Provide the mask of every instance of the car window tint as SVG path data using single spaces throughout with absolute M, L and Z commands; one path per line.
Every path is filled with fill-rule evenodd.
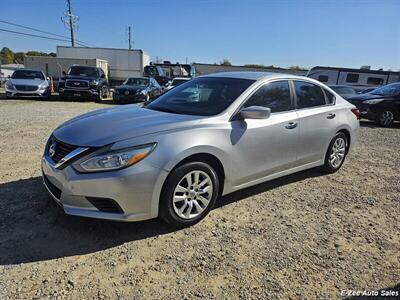
M 324 88 L 325 93 L 328 103 L 329 104 L 333 104 L 335 100 L 335 98 L 334 94 L 329 91 L 325 89 Z
M 292 109 L 291 102 L 290 91 L 289 86 L 287 81 L 279 81 L 275 82 L 272 82 L 262 86 L 246 101 L 244 107 L 255 106 L 259 106 L 266 107 L 270 108 L 272 113 L 276 112 L 280 112 L 287 111 Z
M 300 81 L 294 81 L 295 90 L 296 94 L 297 102 L 297 109 L 319 106 L 326 104 L 325 99 L 324 93 L 320 87 L 311 83 Z

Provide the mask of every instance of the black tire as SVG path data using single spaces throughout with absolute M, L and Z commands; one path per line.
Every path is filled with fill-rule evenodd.
M 389 109 L 384 109 L 377 114 L 375 119 L 375 123 L 382 127 L 388 127 L 392 125 L 396 117 L 396 113 L 393 110 Z
M 160 197 L 159 212 L 159 216 L 166 222 L 172 226 L 182 228 L 194 225 L 203 219 L 214 206 L 218 195 L 219 185 L 219 180 L 216 172 L 211 166 L 203 162 L 189 162 L 178 167 L 171 171 L 165 183 Z M 181 218 L 175 211 L 173 204 L 173 198 L 175 189 L 180 182 L 185 176 L 185 175 L 193 171 L 201 171 L 207 174 L 211 180 L 213 190 L 208 204 L 198 216 L 188 219 Z
M 341 132 L 338 132 L 333 138 L 330 143 L 327 151 L 325 157 L 325 162 L 323 166 L 322 165 L 322 170 L 327 173 L 334 173 L 338 171 L 340 169 L 344 162 L 348 151 L 349 143 L 348 145 L 348 140 L 345 134 Z M 342 139 L 344 142 L 344 148 L 343 157 L 340 162 L 339 164 L 335 165 L 332 161 L 331 156 L 333 152 L 333 148 L 338 139 Z

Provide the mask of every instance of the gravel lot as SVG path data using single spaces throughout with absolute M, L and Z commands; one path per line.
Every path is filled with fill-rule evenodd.
M 400 125 L 385 130 L 367 122 L 362 123 L 359 143 L 338 173 L 326 176 L 317 170 L 306 171 L 235 193 L 220 200 L 220 207 L 213 210 L 205 220 L 193 227 L 177 231 L 158 220 L 136 223 L 118 223 L 67 216 L 48 197 L 40 179 L 40 160 L 44 144 L 53 129 L 62 122 L 76 115 L 108 105 L 102 104 L 34 101 L 30 100 L 0 100 L 0 299 L 29 298 L 66 298 L 75 299 L 92 298 L 153 299 L 265 299 L 287 298 L 296 299 L 339 299 L 341 290 L 362 290 L 399 289 L 400 277 Z

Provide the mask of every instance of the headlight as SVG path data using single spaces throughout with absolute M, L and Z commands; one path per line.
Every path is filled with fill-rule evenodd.
M 39 89 L 44 89 L 48 88 L 49 84 L 46 82 L 43 83 L 39 85 Z
M 98 85 L 99 83 L 99 81 L 97 80 L 93 80 L 89 83 L 92 85 Z
M 15 88 L 12 82 L 11 81 L 7 81 L 5 85 L 6 87 L 7 88 L 12 90 L 16 89 Z
M 377 104 L 383 101 L 385 99 L 373 99 L 369 100 L 363 101 L 363 103 L 368 104 Z
M 95 172 L 116 170 L 128 167 L 142 160 L 150 154 L 154 150 L 156 143 L 135 147 L 128 148 L 104 153 L 93 156 L 82 162 L 77 166 L 78 171 L 89 172 Z

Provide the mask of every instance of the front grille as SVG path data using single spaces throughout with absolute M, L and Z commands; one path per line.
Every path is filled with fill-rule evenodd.
M 57 199 L 60 199 L 61 197 L 61 190 L 55 186 L 55 185 L 51 183 L 45 174 L 42 174 L 43 179 L 46 186 Z
M 36 91 L 38 88 L 38 86 L 30 85 L 15 85 L 15 87 L 17 90 L 24 91 Z
M 107 198 L 87 197 L 85 198 L 95 207 L 100 211 L 102 212 L 113 213 L 123 213 L 122 209 L 115 200 Z
M 55 151 L 53 155 L 54 156 L 50 156 L 49 149 L 48 150 L 49 155 L 52 159 L 53 161 L 57 163 L 63 158 L 71 152 L 78 148 L 79 147 L 75 146 L 61 142 L 62 141 L 56 140 L 53 136 L 52 139 L 49 143 L 49 148 L 53 146 L 51 145 L 55 145 Z
M 89 82 L 84 80 L 66 80 L 65 86 L 68 87 L 73 88 L 84 89 L 88 89 L 89 87 Z

